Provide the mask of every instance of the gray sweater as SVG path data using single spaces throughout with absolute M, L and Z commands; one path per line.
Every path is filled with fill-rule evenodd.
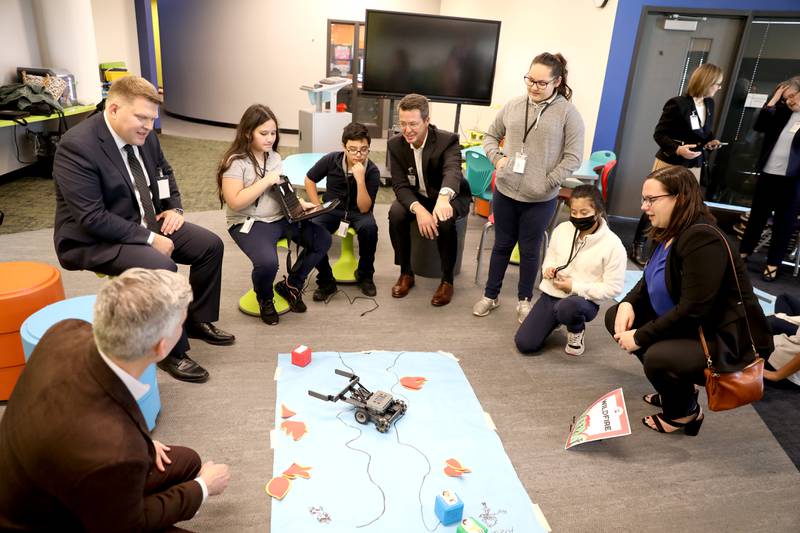
M 584 127 L 582 119 L 575 106 L 560 95 L 556 96 L 539 118 L 540 106 L 530 103 L 527 94 L 511 100 L 500 110 L 484 138 L 483 146 L 490 160 L 495 164 L 504 155 L 509 157 L 509 164 L 496 172 L 496 187 L 503 195 L 522 202 L 542 202 L 556 197 L 560 186 L 580 165 L 584 146 Z M 529 132 L 525 145 L 527 160 L 523 174 L 513 172 L 514 157 L 521 149 L 524 132 L 526 104 L 528 107 L 528 126 L 534 124 L 539 116 L 538 124 Z M 504 137 L 505 141 L 501 154 L 499 143 Z

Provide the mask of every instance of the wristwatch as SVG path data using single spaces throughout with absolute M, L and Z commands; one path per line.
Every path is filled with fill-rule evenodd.
M 180 215 L 184 215 L 184 210 L 181 208 L 173 208 L 171 209 Z

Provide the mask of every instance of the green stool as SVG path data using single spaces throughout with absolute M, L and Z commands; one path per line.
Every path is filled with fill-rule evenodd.
M 520 263 L 520 255 L 519 244 L 517 243 L 512 251 L 509 262 L 510 264 L 519 265 Z
M 340 256 L 332 266 L 332 269 L 335 280 L 340 283 L 356 283 L 355 271 L 357 270 L 358 262 L 354 252 L 354 237 L 356 233 L 354 229 L 350 227 L 347 232 L 345 237 L 342 239 Z
M 258 317 L 260 314 L 260 310 L 255 291 L 251 288 L 247 293 L 240 298 L 239 303 L 239 310 L 245 314 Z M 276 311 L 280 315 L 287 313 L 289 310 L 289 305 L 287 301 L 276 292 L 274 292 L 273 301 Z M 276 247 L 281 247 L 288 250 L 288 244 L 287 239 L 283 238 L 277 242 Z

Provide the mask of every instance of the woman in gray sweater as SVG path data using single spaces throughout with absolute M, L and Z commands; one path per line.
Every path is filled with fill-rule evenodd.
M 527 87 L 527 93 L 508 102 L 498 114 L 486 134 L 483 145 L 486 153 L 496 168 L 496 189 L 493 199 L 493 209 L 495 221 L 495 242 L 491 257 L 488 278 L 483 297 L 473 306 L 473 315 L 486 316 L 499 305 L 498 297 L 513 248 L 519 241 L 520 257 L 520 273 L 518 287 L 517 318 L 521 324 L 530 311 L 533 288 L 539 261 L 539 251 L 544 232 L 555 210 L 560 185 L 580 166 L 584 145 L 584 127 L 582 119 L 575 106 L 570 102 L 572 91 L 567 84 L 566 60 L 559 54 L 542 53 L 534 58 L 524 79 Z

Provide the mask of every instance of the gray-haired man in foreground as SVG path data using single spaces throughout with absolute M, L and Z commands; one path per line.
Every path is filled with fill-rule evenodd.
M 137 402 L 150 388 L 138 379 L 149 365 L 165 358 L 181 335 L 192 292 L 186 278 L 170 271 L 133 268 L 107 283 L 98 293 L 94 311 L 94 325 L 75 319 L 61 321 L 47 331 L 35 349 L 7 405 L 0 428 L 0 529 L 67 531 L 147 531 L 164 529 L 194 516 L 207 497 L 223 493 L 230 479 L 227 464 L 202 463 L 197 453 L 186 447 L 168 446 L 151 439 Z

